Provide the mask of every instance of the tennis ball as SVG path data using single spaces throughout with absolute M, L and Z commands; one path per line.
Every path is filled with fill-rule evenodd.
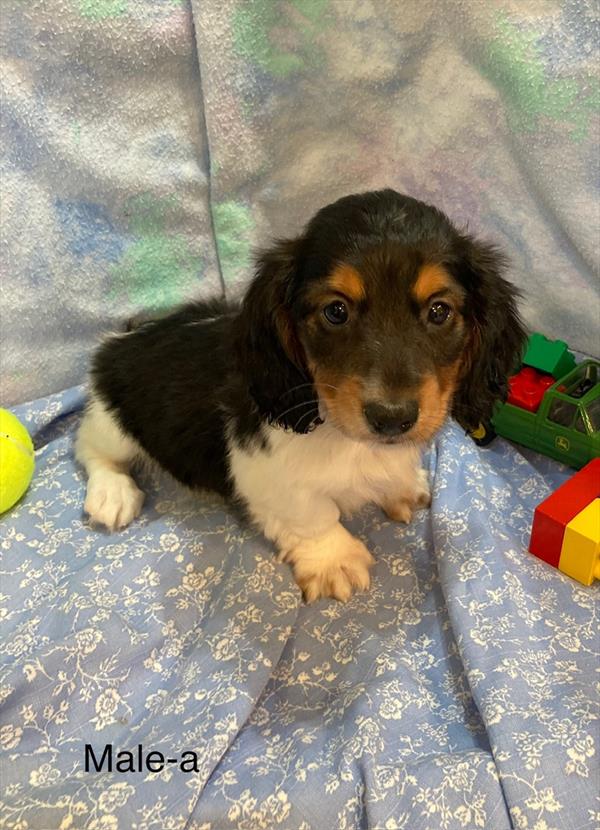
M 28 488 L 34 469 L 34 460 L 33 443 L 26 429 L 12 413 L 4 409 L 0 409 L 0 513 L 4 513 L 18 501 Z

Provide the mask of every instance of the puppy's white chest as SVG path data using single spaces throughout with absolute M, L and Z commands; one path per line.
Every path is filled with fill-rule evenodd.
M 344 513 L 351 513 L 369 502 L 381 503 L 389 495 L 410 485 L 414 479 L 420 460 L 420 453 L 414 448 L 371 444 L 343 441 L 336 460 L 332 462 L 331 467 L 324 470 L 324 487 Z
M 273 429 L 269 431 L 269 450 L 256 452 L 246 460 L 253 468 L 254 483 L 269 490 L 274 488 L 282 492 L 289 489 L 297 491 L 308 490 L 332 498 L 344 512 L 350 512 L 371 501 L 380 502 L 382 497 L 399 487 L 413 481 L 420 462 L 420 452 L 414 447 L 381 445 L 351 440 L 333 427 L 324 425 L 308 435 L 292 434 Z M 238 457 L 234 466 L 234 475 L 248 465 Z

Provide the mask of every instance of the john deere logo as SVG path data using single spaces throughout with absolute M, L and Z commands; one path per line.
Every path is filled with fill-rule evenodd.
M 565 452 L 569 451 L 570 447 L 570 442 L 566 437 L 562 436 L 557 436 L 555 439 L 555 444 L 556 448 L 560 450 Z

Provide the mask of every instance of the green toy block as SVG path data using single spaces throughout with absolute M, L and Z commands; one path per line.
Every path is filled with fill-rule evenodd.
M 575 358 L 564 341 L 560 340 L 550 340 L 540 333 L 533 333 L 529 336 L 528 345 L 523 360 L 523 364 L 542 372 L 550 374 L 557 380 L 572 370 L 576 364 Z

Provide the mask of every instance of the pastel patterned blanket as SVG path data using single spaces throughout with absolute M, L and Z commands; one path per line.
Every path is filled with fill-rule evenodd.
M 598 278 L 600 93 L 598 71 L 600 33 L 596 0 L 435 0 L 60 0 L 32 3 L 4 0 L 0 17 L 2 55 L 2 307 L 2 401 L 20 402 L 81 382 L 96 338 L 140 309 L 169 306 L 189 297 L 237 290 L 249 278 L 252 249 L 276 236 L 295 234 L 317 208 L 345 193 L 388 185 L 441 206 L 456 221 L 501 244 L 512 260 L 512 276 L 524 291 L 524 309 L 530 325 L 589 354 L 600 355 Z

